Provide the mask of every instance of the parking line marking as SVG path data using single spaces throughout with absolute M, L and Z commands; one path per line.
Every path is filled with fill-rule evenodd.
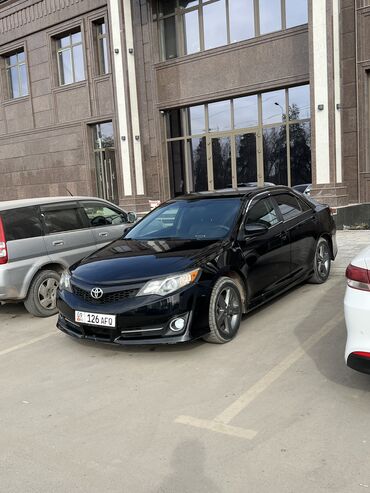
M 56 335 L 57 334 L 53 332 L 51 333 L 45 334 L 41 336 L 37 337 L 34 338 L 28 341 L 11 347 L 0 351 L 0 356 L 4 355 L 23 348 L 38 342 L 52 336 Z
M 211 420 L 205 420 L 196 418 L 189 416 L 180 416 L 176 418 L 175 422 L 195 427 L 209 430 L 233 436 L 250 440 L 254 438 L 258 433 L 255 431 L 233 426 L 219 422 Z
M 249 405 L 257 396 L 263 392 L 279 378 L 283 373 L 297 362 L 301 357 L 324 337 L 343 320 L 343 314 L 340 313 L 333 319 L 329 321 L 317 332 L 311 336 L 298 348 L 285 358 L 243 394 L 239 398 L 216 417 L 215 420 L 220 423 L 227 424 Z
M 300 358 L 340 323 L 344 318 L 342 312 L 324 325 L 319 331 L 312 335 L 298 348 L 285 358 L 222 412 L 212 420 L 206 420 L 184 415 L 178 416 L 175 420 L 176 423 L 187 425 L 233 436 L 246 439 L 251 440 L 256 436 L 258 432 L 253 430 L 233 426 L 228 424 L 255 399 L 270 386 L 287 370 L 297 362 Z

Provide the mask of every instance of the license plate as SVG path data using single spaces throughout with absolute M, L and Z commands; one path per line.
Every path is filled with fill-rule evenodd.
M 77 311 L 75 313 L 75 320 L 77 323 L 86 324 L 97 326 L 112 327 L 116 327 L 116 315 L 110 315 L 94 313 Z

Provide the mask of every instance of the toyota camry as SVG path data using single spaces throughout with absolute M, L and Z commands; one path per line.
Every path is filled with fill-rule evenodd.
M 219 192 L 194 193 L 166 202 L 144 217 L 119 239 L 74 265 L 62 275 L 57 296 L 57 305 L 60 312 L 57 324 L 60 330 L 74 337 L 110 343 L 131 344 L 178 343 L 200 338 L 215 343 L 227 343 L 237 334 L 243 315 L 294 286 L 307 280 L 314 283 L 324 283 L 329 276 L 331 263 L 337 252 L 334 221 L 327 206 L 316 203 L 287 187 L 278 186 Z

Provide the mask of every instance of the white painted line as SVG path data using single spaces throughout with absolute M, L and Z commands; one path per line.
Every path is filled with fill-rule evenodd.
M 253 430 L 251 430 L 240 428 L 210 420 L 205 420 L 199 419 L 189 416 L 180 416 L 176 418 L 175 422 L 199 428 L 210 430 L 216 432 L 225 434 L 237 437 L 251 440 L 256 436 L 257 432 Z
M 47 338 L 56 335 L 56 331 L 51 333 L 45 334 L 41 336 L 31 339 L 26 342 L 22 343 L 0 351 L 0 356 L 5 355 L 7 354 L 31 345 Z
M 215 420 L 220 423 L 227 424 L 249 405 L 255 399 L 278 379 L 284 372 L 292 366 L 309 350 L 324 337 L 343 320 L 343 315 L 341 312 L 333 319 L 329 321 L 317 332 L 311 336 L 298 348 L 285 358 L 243 394 L 239 398 L 216 417 Z

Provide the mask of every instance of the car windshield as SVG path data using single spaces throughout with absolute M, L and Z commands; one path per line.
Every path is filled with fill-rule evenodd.
M 124 237 L 127 239 L 146 240 L 169 239 L 175 240 L 180 239 L 198 240 L 221 239 L 225 238 L 230 234 L 238 214 L 241 203 L 241 198 L 218 198 L 216 199 L 183 199 L 171 202 L 160 207 L 144 218 Z

